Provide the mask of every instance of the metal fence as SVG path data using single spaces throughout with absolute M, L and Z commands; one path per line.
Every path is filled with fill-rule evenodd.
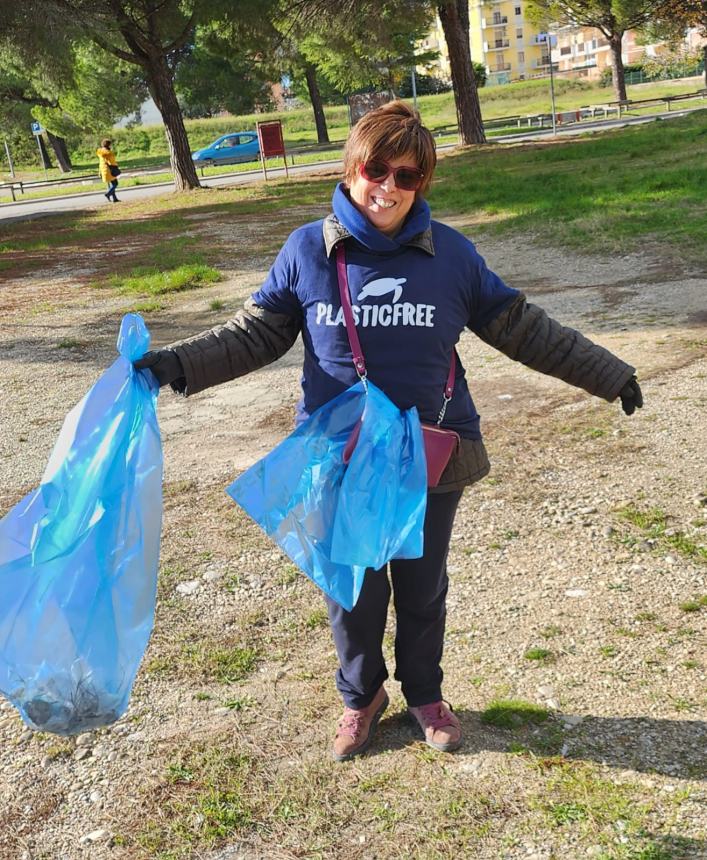
M 703 74 L 705 65 L 703 59 L 695 66 L 685 67 L 668 70 L 658 76 L 652 75 L 647 75 L 644 70 L 630 70 L 625 72 L 625 81 L 626 85 L 632 85 L 644 83 L 655 82 L 660 80 L 677 79 L 688 77 L 698 76 Z

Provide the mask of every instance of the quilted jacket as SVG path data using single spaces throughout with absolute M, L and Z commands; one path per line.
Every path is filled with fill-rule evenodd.
M 551 318 L 540 308 L 528 302 L 524 294 L 519 293 L 518 297 L 478 333 L 482 340 L 511 358 L 535 370 L 558 378 L 591 394 L 613 401 L 636 370 L 604 348 L 594 343 L 575 330 L 564 326 Z M 227 323 L 170 346 L 180 359 L 185 376 L 172 384 L 173 390 L 188 396 L 212 386 L 244 375 L 275 361 L 291 348 L 299 333 L 300 322 L 289 316 L 273 313 L 248 300 L 243 308 Z M 438 485 L 430 492 L 444 492 L 461 489 L 483 478 L 491 469 L 483 441 L 462 438 L 460 451 L 449 463 Z M 332 215 L 323 223 L 327 252 L 335 241 L 348 241 L 346 230 Z M 420 235 L 415 242 L 432 240 Z

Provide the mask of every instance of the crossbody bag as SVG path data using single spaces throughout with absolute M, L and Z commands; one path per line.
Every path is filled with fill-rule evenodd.
M 436 487 L 452 455 L 459 451 L 460 437 L 456 432 L 441 427 L 448 404 L 452 398 L 455 377 L 456 355 L 453 349 L 450 366 L 443 393 L 443 399 L 437 422 L 433 424 L 421 422 L 427 467 L 427 487 Z M 348 283 L 345 254 L 343 242 L 339 242 L 336 247 L 337 274 L 341 303 L 354 366 L 357 374 L 365 386 L 367 377 L 366 367 L 354 320 Z M 343 452 L 343 461 L 348 463 L 359 438 L 360 421 L 352 432 Z

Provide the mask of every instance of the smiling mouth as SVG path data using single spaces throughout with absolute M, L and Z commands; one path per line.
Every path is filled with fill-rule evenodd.
M 389 209 L 396 205 L 394 201 L 374 196 L 372 196 L 373 202 L 381 208 L 385 209 Z

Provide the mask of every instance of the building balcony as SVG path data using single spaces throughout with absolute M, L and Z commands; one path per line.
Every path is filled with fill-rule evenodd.
M 505 48 L 508 48 L 510 44 L 509 40 L 506 39 L 502 40 L 496 40 L 492 42 L 484 42 L 484 52 L 489 52 L 497 50 L 501 50 Z
M 501 63 L 493 66 L 489 66 L 489 71 L 491 74 L 496 73 L 507 71 L 511 69 L 511 63 Z
M 494 15 L 493 18 L 482 18 L 481 25 L 482 29 L 484 29 L 506 25 L 508 22 L 508 16 L 500 16 Z

